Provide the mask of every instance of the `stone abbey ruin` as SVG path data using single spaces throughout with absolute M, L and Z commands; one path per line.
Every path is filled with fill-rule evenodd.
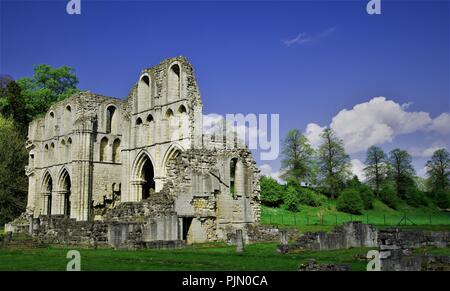
M 31 122 L 26 146 L 29 151 L 29 164 L 26 168 L 29 184 L 27 210 L 17 219 L 6 226 L 6 231 L 25 232 L 59 243 L 103 243 L 115 246 L 151 246 L 157 244 L 179 244 L 223 240 L 238 229 L 242 229 L 245 237 L 247 226 L 258 224 L 260 216 L 259 187 L 259 172 L 250 151 L 245 147 L 238 147 L 236 139 L 230 144 L 228 135 L 218 141 L 203 132 L 202 101 L 191 64 L 183 56 L 165 60 L 156 66 L 143 70 L 138 81 L 132 88 L 127 99 L 118 99 L 85 92 L 78 93 L 51 106 L 46 115 Z

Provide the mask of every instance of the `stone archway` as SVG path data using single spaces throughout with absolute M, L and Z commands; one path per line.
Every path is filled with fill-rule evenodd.
M 61 193 L 59 193 L 63 196 L 61 197 L 62 203 L 62 212 L 66 217 L 70 217 L 71 211 L 71 190 L 72 192 L 71 185 L 71 181 L 69 173 L 65 169 L 62 174 L 60 179 L 61 185 Z
M 43 177 L 42 190 L 42 214 L 51 216 L 52 212 L 52 199 L 53 185 L 53 181 L 51 175 L 47 172 L 46 172 Z
M 133 174 L 131 182 L 133 196 L 131 201 L 140 201 L 149 198 L 152 192 L 155 192 L 155 170 L 154 165 L 150 157 L 147 153 L 143 152 L 137 158 L 133 168 Z

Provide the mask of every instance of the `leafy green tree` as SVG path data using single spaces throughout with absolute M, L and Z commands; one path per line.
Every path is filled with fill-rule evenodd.
M 427 183 L 430 190 L 435 191 L 444 190 L 442 191 L 450 190 L 450 156 L 449 152 L 445 149 L 437 149 L 433 154 L 430 160 L 426 164 L 428 179 Z
M 287 210 L 291 211 L 295 211 L 295 212 L 299 210 L 299 194 L 294 186 L 287 186 L 286 191 L 283 198 L 283 207 Z
M 304 187 L 301 188 L 299 195 L 299 202 L 300 204 L 309 206 L 314 207 L 318 207 L 326 203 L 327 199 L 325 196 L 317 192 L 310 188 Z
M 314 183 L 314 171 L 314 152 L 307 138 L 296 129 L 294 129 L 289 131 L 285 139 L 282 152 L 283 158 L 281 168 L 283 173 L 282 178 L 287 181 L 289 177 L 294 177 L 300 182 Z
M 414 207 L 427 206 L 428 204 L 425 193 L 424 192 L 420 190 L 413 183 L 409 188 L 408 186 L 405 196 L 405 202 L 409 205 Z
M 367 151 L 364 172 L 367 180 L 367 183 L 373 187 L 375 195 L 379 197 L 380 188 L 381 184 L 387 177 L 388 172 L 388 168 L 386 159 L 387 159 L 386 155 L 383 150 L 379 147 L 375 146 L 371 146 Z
M 267 206 L 273 207 L 277 207 L 281 205 L 283 201 L 284 186 L 279 184 L 276 180 L 270 177 L 264 176 L 263 175 L 260 179 L 261 199 L 261 203 Z
M 354 214 L 361 214 L 362 211 L 364 207 L 363 201 L 361 198 L 360 194 L 357 189 L 350 188 L 346 188 L 348 189 L 343 190 L 341 194 L 338 198 L 336 202 L 336 209 L 343 212 Z
M 14 122 L 11 118 L 5 118 L 0 115 L 0 201 L 0 223 L 1 225 L 16 218 L 19 214 L 25 210 L 26 202 L 28 180 L 25 175 L 24 169 L 28 156 L 27 152 L 24 146 L 25 140 L 18 130 Z
M 412 160 L 411 156 L 407 151 L 399 149 L 395 149 L 390 152 L 389 157 L 390 168 L 393 181 L 395 182 L 396 192 L 399 198 L 405 199 L 407 191 L 413 185 L 415 185 L 414 179 L 415 171 L 412 165 Z
M 360 182 L 357 176 L 355 174 L 351 180 L 347 181 L 347 184 L 346 189 L 353 189 L 357 191 L 360 195 L 363 202 L 363 206 L 365 210 L 374 208 L 373 207 L 374 194 L 372 188 L 369 186 L 365 184 Z
M 5 117 L 11 117 L 16 123 L 19 127 L 21 132 L 25 135 L 27 128 L 30 119 L 27 113 L 26 103 L 22 93 L 19 85 L 15 81 L 10 79 L 8 80 L 2 79 L 0 82 L 3 86 L 0 86 L 0 113 Z
M 345 182 L 349 176 L 351 167 L 349 155 L 345 151 L 342 140 L 338 138 L 332 129 L 326 128 L 321 135 L 322 142 L 318 150 L 318 156 L 319 172 L 321 183 L 326 193 L 328 193 L 334 200 L 335 193 L 339 193 L 343 188 Z
M 70 67 L 64 66 L 58 68 L 54 68 L 44 64 L 34 66 L 34 74 L 32 78 L 26 77 L 17 80 L 17 82 L 21 88 L 29 110 L 30 116 L 34 117 L 46 112 L 51 105 L 56 102 L 65 99 L 78 91 L 77 87 L 78 79 L 74 73 L 74 69 Z
M 399 203 L 399 199 L 396 193 L 395 186 L 391 181 L 386 181 L 381 184 L 380 193 L 380 197 L 381 201 L 385 203 L 388 206 L 393 209 L 397 209 Z
M 442 189 L 436 191 L 435 196 L 437 206 L 442 209 L 446 209 L 450 208 L 450 192 Z

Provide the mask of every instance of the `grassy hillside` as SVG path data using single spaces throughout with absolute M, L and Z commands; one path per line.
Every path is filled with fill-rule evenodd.
M 397 226 L 404 216 L 408 219 L 402 221 L 402 225 L 416 226 L 421 228 L 444 229 L 450 229 L 450 213 L 442 212 L 432 208 L 414 208 L 404 204 L 400 206 L 398 210 L 393 210 L 377 199 L 374 202 L 374 208 L 370 210 L 365 210 L 362 215 L 352 215 L 337 211 L 335 201 L 329 200 L 326 204 L 320 207 L 312 207 L 301 205 L 300 211 L 295 213 L 279 208 L 270 208 L 262 205 L 262 212 L 261 216 L 262 224 L 271 225 L 295 226 L 304 231 L 325 230 L 330 230 L 336 225 L 349 221 L 356 220 L 380 226 Z

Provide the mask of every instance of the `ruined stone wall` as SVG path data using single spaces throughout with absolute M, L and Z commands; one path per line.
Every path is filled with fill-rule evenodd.
M 378 234 L 373 225 L 369 225 L 358 222 L 350 222 L 336 227 L 333 231 L 328 233 L 324 232 L 316 232 L 306 233 L 300 237 L 296 242 L 288 245 L 280 245 L 278 249 L 282 252 L 286 252 L 298 249 L 319 250 L 345 249 L 353 247 L 378 247 Z
M 450 256 L 435 256 L 427 254 L 414 254 L 412 250 L 419 248 L 426 248 L 431 247 L 444 248 L 450 246 L 450 232 L 446 231 L 433 231 L 411 230 L 399 229 L 394 228 L 379 231 L 378 239 L 380 252 L 381 266 L 381 270 L 386 271 L 411 271 L 434 270 L 450 270 Z

